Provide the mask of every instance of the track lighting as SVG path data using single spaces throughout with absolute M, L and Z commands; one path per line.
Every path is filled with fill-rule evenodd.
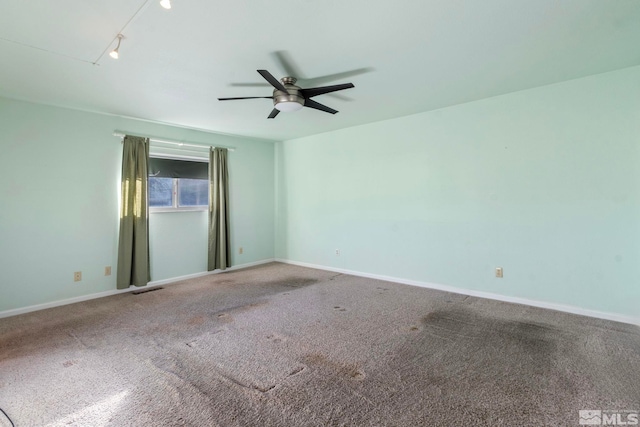
M 118 59 L 119 55 L 119 53 L 118 53 L 121 41 L 124 37 L 122 34 L 118 34 L 117 36 L 118 42 L 116 48 L 109 53 L 110 57 L 114 59 Z
M 166 9 L 171 9 L 171 1 L 169 0 L 161 0 L 160 3 L 161 6 Z

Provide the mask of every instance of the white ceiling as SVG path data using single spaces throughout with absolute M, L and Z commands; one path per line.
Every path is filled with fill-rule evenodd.
M 411 0 L 396 1 L 339 0 L 172 0 L 172 10 L 161 9 L 157 0 L 0 0 L 0 96 L 157 121 L 219 132 L 277 140 L 289 139 L 434 109 L 506 93 L 640 64 L 640 0 Z M 217 97 L 271 96 L 271 88 L 236 85 L 265 83 L 256 70 L 265 68 L 278 78 L 287 75 L 274 52 L 283 52 L 302 73 L 298 84 L 303 87 L 318 83 L 307 79 L 356 70 L 367 71 L 335 81 L 323 81 L 320 85 L 354 82 L 355 88 L 313 99 L 341 111 L 335 116 L 308 108 L 267 120 L 273 104 L 267 99 L 218 102 Z M 110 59 L 107 52 L 115 46 L 114 37 L 124 28 L 119 60 Z

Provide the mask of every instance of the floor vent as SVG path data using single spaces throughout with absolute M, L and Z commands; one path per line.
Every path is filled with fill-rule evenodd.
M 132 291 L 131 293 L 135 295 L 151 292 L 163 289 L 163 287 L 153 287 L 155 288 L 144 289 L 136 291 Z

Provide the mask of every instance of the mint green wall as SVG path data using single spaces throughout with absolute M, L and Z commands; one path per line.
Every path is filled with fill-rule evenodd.
M 182 276 L 207 270 L 207 229 L 208 220 L 206 211 L 199 212 L 161 213 L 151 213 L 149 222 L 151 270 L 152 280 L 158 280 Z
M 33 104 L 0 98 L 0 276 L 0 311 L 54 301 L 115 289 L 118 201 L 121 146 L 111 134 L 115 129 L 204 143 L 237 146 L 230 156 L 233 263 L 244 264 L 274 257 L 274 221 L 276 257 L 285 259 L 569 305 L 638 317 L 640 293 L 640 66 L 430 112 L 276 144 L 274 173 L 274 145 L 269 142 L 211 134 L 145 122 Z M 153 281 L 204 271 L 207 263 L 201 246 L 206 244 L 206 216 L 203 212 L 152 214 L 150 222 Z M 505 279 L 493 278 L 494 267 L 505 267 Z M 71 273 L 82 270 L 84 281 L 74 284 Z M 106 264 L 115 268 L 112 277 L 102 276 Z M 236 253 L 241 245 L 245 255 Z
M 639 317 L 640 303 L 640 67 L 628 69 L 501 96 L 439 110 L 276 144 L 276 257 L 289 260 L 450 286 Z M 504 267 L 504 279 L 494 278 L 494 267 Z
M 118 218 L 118 193 L 122 146 L 112 134 L 115 129 L 175 139 L 238 147 L 229 156 L 231 187 L 231 233 L 234 265 L 273 258 L 274 236 L 274 148 L 271 142 L 224 136 L 156 124 L 5 99 L 0 98 L 0 250 L 0 311 L 71 298 L 115 289 Z M 206 271 L 206 216 L 200 212 L 155 214 L 150 219 L 152 281 Z M 73 282 L 73 271 L 83 271 L 83 281 Z M 104 277 L 104 266 L 113 266 L 113 276 Z M 237 255 L 238 246 L 244 246 L 244 255 Z
M 240 147 L 228 154 L 229 168 L 232 247 L 232 264 L 237 265 L 274 258 L 274 143 L 262 141 L 240 144 L 233 140 L 228 140 L 225 145 Z M 150 244 L 152 280 L 172 278 L 207 270 L 208 212 L 199 212 L 163 212 L 150 214 Z M 243 254 L 239 254 L 239 247 L 243 247 Z M 163 151 L 155 148 L 155 152 Z

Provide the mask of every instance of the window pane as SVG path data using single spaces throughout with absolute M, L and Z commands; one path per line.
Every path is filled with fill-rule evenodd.
M 148 194 L 149 192 L 149 207 L 169 207 L 173 206 L 172 200 L 173 186 L 173 178 L 167 178 L 149 177 L 148 183 L 149 187 Z
M 178 204 L 180 206 L 208 206 L 208 196 L 209 182 L 208 180 L 194 179 L 188 179 L 182 178 L 178 180 L 178 193 L 179 197 Z

